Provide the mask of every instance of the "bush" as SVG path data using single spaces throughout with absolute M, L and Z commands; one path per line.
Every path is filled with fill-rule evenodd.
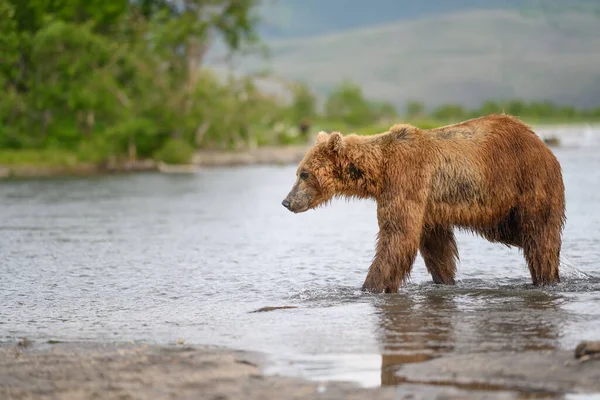
M 129 150 L 129 146 L 134 146 L 136 157 L 144 158 L 150 156 L 159 148 L 160 144 L 157 140 L 158 131 L 154 122 L 145 118 L 130 118 L 118 123 L 107 130 L 105 135 L 113 145 L 116 154 L 126 154 Z
M 25 165 L 39 167 L 43 167 L 72 166 L 78 163 L 77 156 L 71 152 L 60 149 L 47 148 L 49 149 L 31 149 L 9 150 L 4 150 L 0 149 L 0 165 Z
M 185 164 L 191 162 L 194 152 L 194 148 L 183 140 L 177 139 L 169 139 L 164 144 L 155 154 L 154 158 L 158 161 L 162 161 L 168 164 Z

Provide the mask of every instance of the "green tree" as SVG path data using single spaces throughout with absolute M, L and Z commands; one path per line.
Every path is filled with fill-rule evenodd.
M 174 142 L 181 141 L 191 146 L 210 143 L 203 138 L 213 138 L 214 142 L 237 143 L 244 140 L 256 129 L 245 117 L 257 118 L 255 110 L 267 103 L 272 107 L 273 103 L 256 95 L 256 89 L 243 80 L 224 82 L 202 69 L 203 57 L 209 47 L 219 38 L 231 53 L 257 41 L 254 16 L 255 0 L 186 0 L 175 6 L 174 2 L 164 0 L 110 1 L 94 0 L 30 1 L 0 0 L 1 48 L 0 80 L 5 94 L 0 101 L 0 146 L 25 147 L 60 147 L 75 150 L 82 148 L 108 154 L 148 157 L 162 149 L 163 155 L 183 147 Z
M 466 118 L 467 114 L 466 110 L 460 105 L 456 104 L 446 104 L 438 107 L 433 111 L 432 116 L 437 119 L 445 121 L 457 121 Z
M 383 119 L 387 120 L 396 118 L 398 114 L 396 107 L 392 103 L 385 101 L 374 101 L 370 103 L 374 115 L 376 119 Z
M 292 92 L 293 97 L 291 107 L 292 120 L 298 123 L 304 120 L 313 118 L 317 112 L 317 101 L 316 97 L 306 84 L 300 83 L 293 85 Z
M 19 29 L 30 33 L 34 33 L 41 29 L 45 24 L 45 20 L 48 16 L 65 21 L 76 23 L 81 23 L 90 22 L 99 30 L 105 30 L 112 26 L 117 19 L 126 14 L 128 8 L 128 4 L 127 0 L 114 0 L 110 1 L 98 0 L 64 0 L 60 1 L 32 0 L 25 1 L 19 0 L 8 0 L 15 7 L 15 16 Z
M 7 80 L 14 79 L 16 62 L 19 56 L 19 45 L 20 39 L 17 24 L 14 18 L 15 11 L 13 5 L 6 0 L 0 0 L 0 76 L 2 87 L 6 84 Z
M 407 117 L 411 119 L 413 119 L 419 117 L 423 115 L 425 110 L 425 106 L 423 102 L 413 100 L 408 102 L 406 108 Z
M 580 116 L 581 114 L 575 107 L 569 106 L 563 106 L 565 107 L 561 107 L 557 110 L 557 114 L 564 118 L 569 119 L 574 119 Z
M 10 83 L 18 76 L 17 62 L 19 55 L 19 43 L 20 39 L 16 24 L 14 20 L 14 8 L 11 3 L 5 0 L 0 0 L 0 87 L 4 91 L 0 97 L 0 147 L 17 148 L 21 147 L 22 142 L 12 125 L 22 101 L 21 97 L 14 86 Z
M 360 87 L 350 82 L 343 82 L 331 92 L 326 101 L 325 108 L 326 116 L 330 119 L 336 121 L 342 121 L 354 126 L 373 123 L 374 117 L 370 104 L 364 96 Z
M 527 109 L 527 114 L 530 116 L 539 118 L 544 117 L 549 117 L 553 116 L 556 108 L 554 104 L 550 101 L 544 101 L 540 102 L 536 101 L 532 101 L 529 105 Z
M 504 110 L 503 109 L 502 105 L 495 101 L 485 101 L 479 109 L 474 112 L 475 115 L 479 116 L 483 115 L 487 115 L 495 113 L 500 113 Z
M 506 105 L 506 113 L 513 115 L 520 116 L 525 114 L 527 110 L 527 106 L 525 102 L 521 100 L 516 99 L 509 101 Z

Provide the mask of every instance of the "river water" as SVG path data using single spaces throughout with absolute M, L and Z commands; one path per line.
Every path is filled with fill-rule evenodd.
M 320 379 L 345 379 L 369 386 L 394 384 L 394 365 L 420 361 L 445 354 L 509 350 L 572 348 L 582 339 L 600 339 L 600 150 L 596 139 L 600 132 L 579 130 L 563 133 L 566 146 L 555 150 L 563 167 L 567 198 L 567 223 L 564 236 L 561 285 L 547 289 L 531 288 L 529 273 L 520 252 L 467 234 L 457 234 L 460 257 L 458 284 L 453 287 L 433 285 L 420 256 L 414 266 L 411 282 L 396 295 L 362 294 L 360 288 L 373 255 L 377 228 L 374 202 L 337 200 L 327 208 L 294 216 L 279 204 L 294 182 L 295 166 L 206 169 L 194 175 L 151 174 L 68 179 L 9 181 L 0 184 L 0 341 L 12 341 L 23 336 L 36 340 L 143 341 L 157 343 L 173 343 L 180 339 L 192 344 L 213 344 L 266 352 L 271 360 L 269 371 Z M 264 306 L 294 306 L 298 308 L 250 313 Z

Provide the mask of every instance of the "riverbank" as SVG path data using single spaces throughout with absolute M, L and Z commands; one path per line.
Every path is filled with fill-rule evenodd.
M 377 391 L 357 388 L 354 384 L 334 383 L 325 385 L 300 379 L 264 375 L 261 371 L 262 356 L 258 354 L 215 347 L 178 345 L 166 346 L 155 346 L 135 344 L 60 343 L 52 344 L 5 345 L 0 350 L 0 397 L 4 399 L 39 399 L 60 398 L 64 400 L 87 399 L 193 399 L 280 399 L 285 392 L 285 398 L 306 399 L 357 399 L 362 398 L 393 399 L 393 389 Z
M 170 165 L 150 159 L 130 161 L 92 164 L 94 163 L 78 163 L 74 162 L 61 164 L 12 163 L 8 165 L 0 165 L 0 178 L 29 178 L 67 176 L 84 176 L 131 173 L 148 172 L 177 173 L 193 173 L 202 168 L 219 167 L 229 167 L 253 165 L 284 165 L 297 164 L 304 156 L 310 144 L 295 144 L 297 145 L 265 146 L 235 151 L 217 150 L 199 150 L 193 156 L 190 164 L 184 165 Z M 558 147 L 562 145 L 559 135 L 569 135 L 573 132 L 582 132 L 586 129 L 591 129 L 592 125 L 588 124 L 580 125 L 543 125 L 535 126 L 536 131 L 549 146 Z
M 0 165 L 0 178 L 36 178 L 64 176 L 85 176 L 132 173 L 149 172 L 176 173 L 195 173 L 199 168 L 251 165 L 283 165 L 297 163 L 302 159 L 308 147 L 307 145 L 296 145 L 292 146 L 278 146 L 262 147 L 240 151 L 225 151 L 203 150 L 199 151 L 194 155 L 190 164 L 182 165 L 170 165 L 152 160 L 140 160 L 117 163 L 103 163 L 99 164 L 83 163 L 76 163 L 69 165 L 59 165 L 55 166 L 26 164 Z
M 363 388 L 349 382 L 320 382 L 263 373 L 266 355 L 211 346 L 155 345 L 124 343 L 34 343 L 22 341 L 0 346 L 0 397 L 7 400 L 60 398 L 65 400 L 86 399 L 174 399 L 193 398 L 216 399 L 279 399 L 284 397 L 294 399 L 328 399 L 473 398 L 478 399 L 567 398 L 565 394 L 588 394 L 587 399 L 600 392 L 600 359 L 577 360 L 572 351 L 493 353 L 443 357 L 424 362 L 404 365 L 396 374 L 395 386 L 384 386 L 376 388 Z

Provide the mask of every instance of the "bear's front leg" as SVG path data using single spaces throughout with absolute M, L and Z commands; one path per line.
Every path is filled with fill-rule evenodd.
M 408 278 L 419 248 L 424 206 L 419 203 L 402 202 L 403 206 L 399 207 L 395 203 L 391 205 L 378 203 L 378 215 L 379 229 L 376 253 L 362 288 L 364 290 L 380 293 L 395 293 Z

